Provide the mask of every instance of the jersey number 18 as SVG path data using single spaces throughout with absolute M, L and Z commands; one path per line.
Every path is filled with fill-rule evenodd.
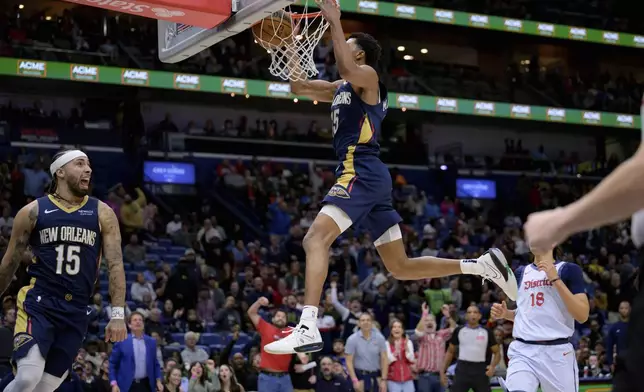
M 64 267 L 66 275 L 75 275 L 79 273 L 80 267 L 80 255 L 81 248 L 80 246 L 64 245 L 58 245 L 55 249 L 57 255 L 56 260 L 56 274 L 62 275 Z

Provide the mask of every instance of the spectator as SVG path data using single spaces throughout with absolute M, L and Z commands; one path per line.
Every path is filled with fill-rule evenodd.
M 129 263 L 140 263 L 144 261 L 145 257 L 145 246 L 141 245 L 138 237 L 135 233 L 130 236 L 130 241 L 124 248 L 124 260 Z
M 220 391 L 225 392 L 245 392 L 243 386 L 239 384 L 235 374 L 230 366 L 225 364 L 220 367 L 219 371 Z
M 150 392 L 163 390 L 161 366 L 156 357 L 156 340 L 144 334 L 143 315 L 137 312 L 133 312 L 130 317 L 129 325 L 131 332 L 130 336 L 124 341 L 115 344 L 110 359 L 110 377 L 112 386 L 124 391 L 141 392 Z
M 232 331 L 234 327 L 241 325 L 241 317 L 239 312 L 235 309 L 236 303 L 235 298 L 231 296 L 226 298 L 226 302 L 223 308 L 218 311 L 215 316 L 214 320 L 219 330 Z
M 359 325 L 360 329 L 350 336 L 347 341 L 345 350 L 346 354 L 346 362 L 349 374 L 353 384 L 354 389 L 366 392 L 376 392 L 385 389 L 388 376 L 389 359 L 387 355 L 387 343 L 385 339 L 379 331 L 373 327 L 373 321 L 372 316 L 368 313 L 364 313 L 360 316 Z
M 124 197 L 124 203 L 121 205 L 120 212 L 121 223 L 123 224 L 124 232 L 128 234 L 140 230 L 144 228 L 144 221 L 143 210 L 147 203 L 145 195 L 141 189 L 136 188 L 137 198 L 135 201 L 128 193 Z
M 219 382 L 219 379 L 216 374 L 209 374 L 208 370 L 203 367 L 202 363 L 198 362 L 193 362 L 189 369 L 190 378 L 188 392 L 216 392 L 220 390 L 221 386 Z
M 456 324 L 452 321 L 450 328 L 437 331 L 437 325 L 435 316 L 429 312 L 429 308 L 425 302 L 422 306 L 422 315 L 421 319 L 416 327 L 414 335 L 418 342 L 418 359 L 416 368 L 418 375 L 418 392 L 442 392 L 443 390 L 440 379 L 440 373 L 444 363 L 446 345 Z
M 32 168 L 25 167 L 22 171 L 25 179 L 24 186 L 24 195 L 36 198 L 43 196 L 45 192 L 45 189 L 51 180 L 51 176 L 42 169 L 42 163 L 37 159 L 33 164 Z
M 0 217 L 0 230 L 4 231 L 6 229 L 9 233 L 13 225 L 13 217 L 11 217 L 11 208 L 7 206 L 5 206 L 2 210 L 2 217 Z
M 199 336 L 197 333 L 191 332 L 190 331 L 184 334 L 185 347 L 183 351 L 181 351 L 181 357 L 182 361 L 187 368 L 194 364 L 198 362 L 205 363 L 208 358 L 208 354 L 201 348 L 196 346 Z
M 214 324 L 215 315 L 216 309 L 214 300 L 211 298 L 209 290 L 206 288 L 202 288 L 199 293 L 199 298 L 197 302 L 197 313 L 198 319 L 205 323 L 210 325 Z
M 261 354 L 260 361 L 260 373 L 258 381 L 258 391 L 267 392 L 293 392 L 293 386 L 289 375 L 290 359 L 289 355 L 277 355 L 269 354 L 263 351 L 263 347 L 267 344 L 271 343 L 281 337 L 286 327 L 286 314 L 280 310 L 275 311 L 271 325 L 264 321 L 258 313 L 259 308 L 263 306 L 268 306 L 269 302 L 267 298 L 261 297 L 248 308 L 248 316 L 260 335 L 260 350 Z
M 180 368 L 174 367 L 168 372 L 166 374 L 163 392 L 189 392 L 185 391 L 181 388 L 181 379 L 182 373 Z
M 316 381 L 314 368 L 317 367 L 317 363 L 312 360 L 311 354 L 302 353 L 298 353 L 292 356 L 290 375 L 292 382 L 294 392 L 313 392 L 313 385 Z
M 147 294 L 150 300 L 152 301 L 156 300 L 156 293 L 151 283 L 146 281 L 143 273 L 137 273 L 137 280 L 132 284 L 131 289 L 131 298 L 135 301 L 141 303 L 145 303 L 144 298 Z
M 347 379 L 339 375 L 333 374 L 333 361 L 328 357 L 323 357 L 320 361 L 320 371 L 316 377 L 315 386 L 315 392 L 351 392 L 352 389 L 351 385 Z
M 304 275 L 300 271 L 301 267 L 299 261 L 295 260 L 291 261 L 289 273 L 286 275 L 286 279 L 287 289 L 291 291 L 297 291 L 303 289 L 304 285 Z
M 174 214 L 173 220 L 169 222 L 166 226 L 166 234 L 171 237 L 177 232 L 182 229 L 183 225 L 181 221 L 181 216 L 178 214 Z
M 395 319 L 390 324 L 390 334 L 387 346 L 388 350 L 389 368 L 387 373 L 387 377 L 388 392 L 412 392 L 415 390 L 412 372 L 412 365 L 416 363 L 413 344 L 405 335 L 402 322 Z
M 620 320 L 611 326 L 610 330 L 606 338 L 606 351 L 605 360 L 606 364 L 610 366 L 615 363 L 614 359 L 615 357 L 619 361 L 623 360 L 623 354 L 627 347 L 627 337 L 628 325 L 630 317 L 631 307 L 630 303 L 624 301 L 620 303 L 619 310 Z
M 197 236 L 197 241 L 208 244 L 216 244 L 222 241 L 223 239 L 221 232 L 216 229 L 213 225 L 211 219 L 205 219 L 203 223 L 203 227 L 198 231 Z

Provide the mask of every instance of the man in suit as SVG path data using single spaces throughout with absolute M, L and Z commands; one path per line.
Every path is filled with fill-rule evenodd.
M 132 312 L 129 325 L 131 333 L 127 339 L 114 345 L 109 361 L 110 367 L 109 376 L 112 387 L 112 392 L 146 392 L 163 391 L 162 375 L 161 368 L 156 356 L 156 340 L 144 333 L 144 319 L 142 314 L 138 312 Z

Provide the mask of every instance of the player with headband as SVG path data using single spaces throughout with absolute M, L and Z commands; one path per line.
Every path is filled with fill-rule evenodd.
M 16 368 L 15 379 L 6 387 L 5 392 L 54 392 L 64 380 L 83 342 L 92 310 L 87 306 L 94 291 L 102 255 L 106 259 L 109 278 L 109 289 L 112 305 L 111 319 L 106 328 L 106 339 L 114 342 L 125 340 L 127 332 L 124 317 L 126 286 L 121 247 L 121 237 L 117 217 L 111 208 L 99 200 L 88 195 L 92 171 L 87 155 L 79 150 L 69 150 L 55 154 L 50 170 L 53 178 L 50 194 L 39 198 L 22 208 L 15 217 L 9 245 L 0 265 L 0 294 L 6 290 L 25 255 L 30 249 L 33 254 L 33 262 L 27 270 L 31 282 L 19 291 L 17 298 L 17 318 L 14 334 L 13 358 Z

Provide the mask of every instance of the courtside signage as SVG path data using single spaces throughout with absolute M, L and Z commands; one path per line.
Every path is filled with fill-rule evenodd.
M 98 83 L 146 88 L 167 89 L 179 89 L 187 91 L 236 95 L 240 94 L 258 97 L 285 99 L 297 97 L 290 91 L 290 84 L 273 81 L 251 80 L 205 75 L 184 74 L 160 71 L 55 62 L 49 62 L 0 57 L 0 75 L 18 77 L 38 77 L 54 80 Z M 403 109 L 498 118 L 556 122 L 568 124 L 626 128 L 639 130 L 640 116 L 626 113 L 612 113 L 516 104 L 500 102 L 479 101 L 456 98 L 409 94 L 392 92 L 388 97 L 391 109 Z M 299 103 L 291 105 L 307 105 L 308 98 L 298 97 Z M 624 35 L 620 33 L 620 41 L 625 40 Z M 292 110 L 298 110 L 297 106 L 288 107 Z
M 379 3 L 376 1 L 370 1 L 362 0 L 358 2 L 358 6 L 357 8 L 359 12 L 371 14 L 378 14 L 379 12 Z
M 395 10 L 395 14 L 397 17 L 402 18 L 415 19 L 416 17 L 416 7 L 414 6 L 409 5 L 397 4 Z
M 271 82 L 267 84 L 267 95 L 271 97 L 283 97 L 281 98 L 289 97 L 291 94 L 290 84 L 286 83 Z
M 383 1 L 363 0 L 340 0 L 342 12 L 357 12 L 402 19 L 414 19 L 420 21 L 434 23 L 449 23 L 463 27 L 480 28 L 488 28 L 493 30 L 549 37 L 567 40 L 581 40 L 594 43 L 644 48 L 644 37 L 626 33 L 618 33 L 596 29 L 588 28 L 581 26 L 570 26 L 539 21 L 525 20 L 489 15 L 477 14 L 452 10 Z M 315 8 L 315 2 L 310 0 L 296 0 L 297 4 Z
M 24 60 L 17 60 L 17 69 L 16 73 L 21 76 L 38 77 L 43 78 L 47 76 L 47 62 L 42 61 Z
M 72 64 L 70 66 L 70 76 L 72 80 L 79 81 L 84 81 L 99 82 L 99 66 Z
M 121 84 L 131 85 L 148 86 L 150 83 L 150 72 L 145 70 L 133 69 L 123 69 L 122 72 Z
M 174 74 L 174 89 L 191 90 L 201 90 L 201 78 L 199 75 L 183 74 Z
M 231 79 L 225 78 L 227 79 L 222 79 L 221 86 L 222 92 L 227 93 L 231 93 L 246 94 L 247 90 L 247 84 L 246 80 L 240 79 Z

